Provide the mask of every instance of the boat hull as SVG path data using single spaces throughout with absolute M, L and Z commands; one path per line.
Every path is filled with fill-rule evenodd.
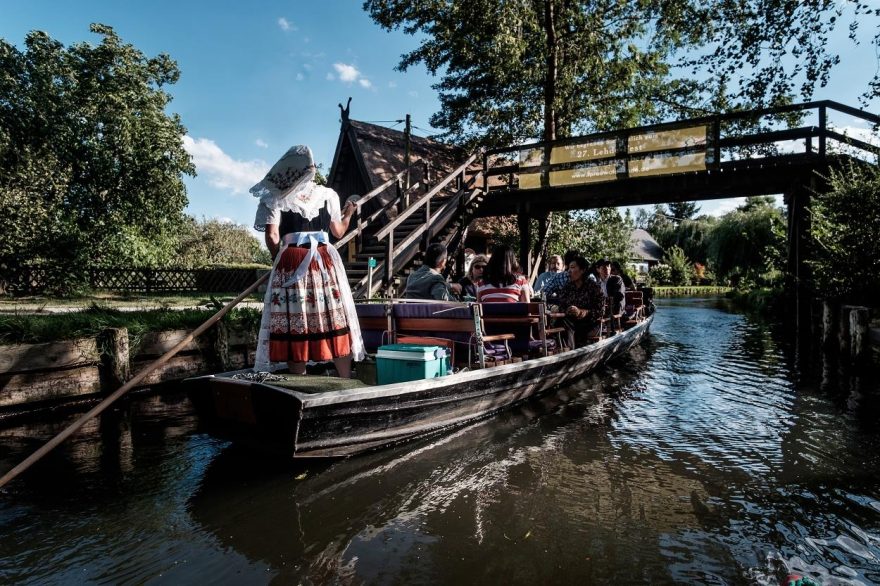
M 589 346 L 555 355 L 487 369 L 464 372 L 433 379 L 310 394 L 262 383 L 234 380 L 225 375 L 193 379 L 191 397 L 201 419 L 212 434 L 296 458 L 343 457 L 436 433 L 448 428 L 482 418 L 555 387 L 578 379 L 613 357 L 624 353 L 640 342 L 649 329 L 652 317 L 628 330 Z

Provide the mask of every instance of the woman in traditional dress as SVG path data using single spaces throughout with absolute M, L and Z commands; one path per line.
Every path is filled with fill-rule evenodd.
M 334 361 L 339 377 L 350 378 L 352 358 L 360 361 L 364 355 L 363 343 L 352 296 L 341 258 L 329 240 L 328 231 L 339 239 L 347 230 L 355 206 L 350 201 L 341 211 L 338 193 L 314 182 L 315 166 L 310 147 L 299 145 L 291 148 L 250 191 L 259 201 L 254 228 L 265 233 L 266 244 L 275 261 L 266 292 L 254 370 L 259 372 L 272 370 L 271 363 L 286 362 L 291 373 L 304 375 L 307 361 Z

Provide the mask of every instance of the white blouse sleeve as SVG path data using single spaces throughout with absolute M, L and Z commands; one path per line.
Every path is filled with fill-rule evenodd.
M 338 222 L 342 220 L 339 197 L 335 190 L 325 187 L 321 187 L 324 192 L 324 196 L 326 200 L 326 207 L 330 217 L 331 221 Z
M 261 231 L 265 231 L 265 225 L 280 225 L 281 210 L 277 209 L 271 209 L 262 202 L 260 202 L 256 214 L 254 224 L 254 230 Z

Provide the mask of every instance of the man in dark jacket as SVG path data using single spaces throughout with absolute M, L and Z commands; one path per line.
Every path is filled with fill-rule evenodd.
M 421 267 L 409 275 L 403 295 L 404 298 L 419 299 L 432 299 L 444 301 L 455 300 L 461 289 L 461 285 L 448 283 L 440 272 L 445 268 L 447 260 L 447 251 L 444 245 L 439 243 L 429 245 L 424 255 L 424 261 Z

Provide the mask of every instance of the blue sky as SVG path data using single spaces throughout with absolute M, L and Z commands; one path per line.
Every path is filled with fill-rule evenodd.
M 112 26 L 125 42 L 131 43 L 149 56 L 167 52 L 181 68 L 180 82 L 166 89 L 174 98 L 169 109 L 180 115 L 187 130 L 185 145 L 194 158 L 199 177 L 187 180 L 189 203 L 187 211 L 195 216 L 216 217 L 251 225 L 255 201 L 246 191 L 291 144 L 310 144 L 319 163 L 329 170 L 339 130 L 339 103 L 352 96 L 351 117 L 366 121 L 395 121 L 410 113 L 418 135 L 432 134 L 428 121 L 438 105 L 431 78 L 421 66 L 402 74 L 394 70 L 401 54 L 415 47 L 417 40 L 398 31 L 387 33 L 374 24 L 361 9 L 361 0 L 285 1 L 280 0 L 243 2 L 191 0 L 136 2 L 97 0 L 0 0 L 0 37 L 20 46 L 27 32 L 37 29 L 66 44 L 83 41 L 97 43 L 99 38 L 88 31 L 89 23 L 98 22 Z M 867 43 L 854 50 L 841 35 L 831 45 L 841 49 L 842 65 L 836 70 L 828 87 L 817 90 L 815 99 L 834 99 L 853 106 L 879 65 L 874 48 Z M 718 214 L 737 206 L 736 199 L 701 203 L 704 212 Z

